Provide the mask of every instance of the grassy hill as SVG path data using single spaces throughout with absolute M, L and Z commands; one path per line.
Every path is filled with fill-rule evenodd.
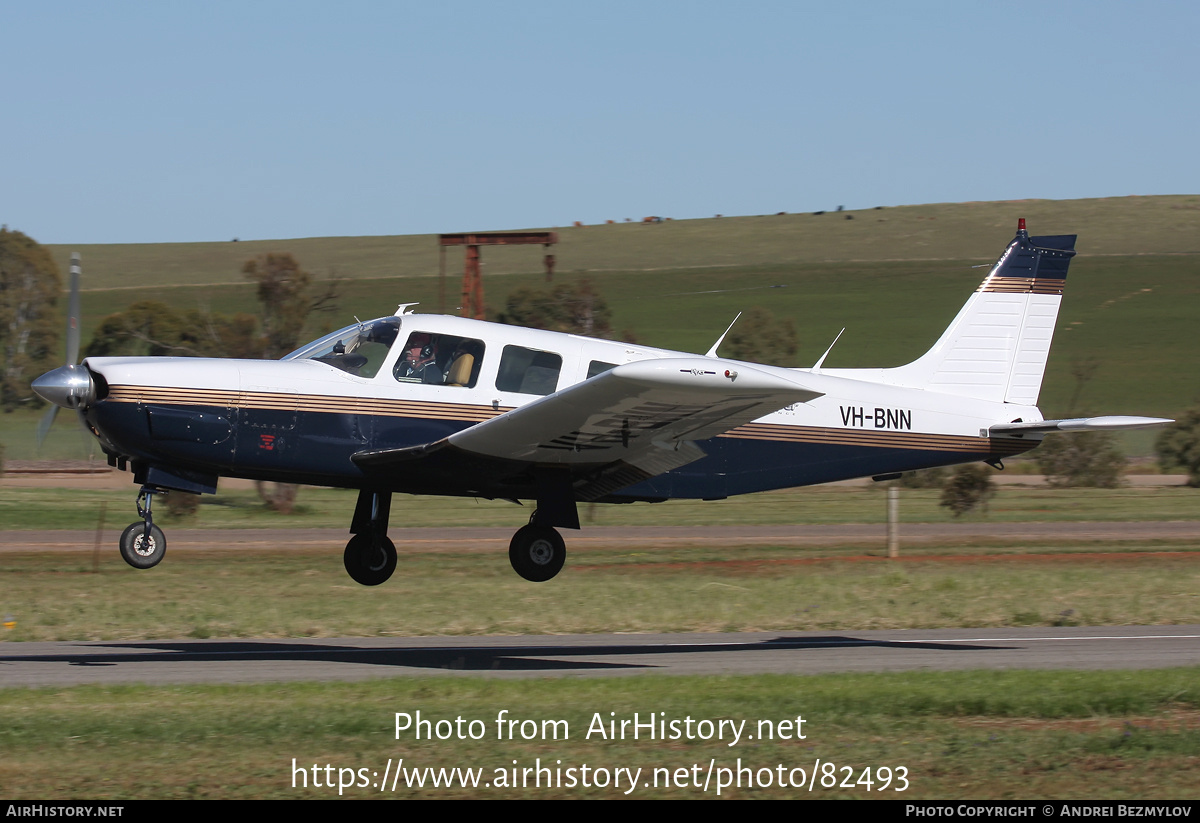
M 983 277 L 983 270 L 1012 238 L 1018 217 L 1026 217 L 1032 234 L 1077 233 L 1079 238 L 1041 400 L 1046 415 L 1063 416 L 1075 386 L 1072 364 L 1093 360 L 1095 375 L 1084 389 L 1076 412 L 1174 415 L 1199 400 L 1196 322 L 1200 309 L 1200 195 L 1079 200 L 944 204 L 853 211 L 560 228 L 557 281 L 589 275 L 613 308 L 615 329 L 631 331 L 642 343 L 689 351 L 705 351 L 738 312 L 759 304 L 795 321 L 801 336 L 796 365 L 812 365 L 843 326 L 848 329 L 826 362 L 829 367 L 890 366 L 910 361 L 928 348 Z M 84 342 L 100 319 L 140 298 L 205 307 L 214 312 L 255 311 L 254 293 L 239 273 L 244 260 L 267 251 L 291 251 L 309 271 L 346 277 L 339 311 L 318 321 L 334 328 L 357 317 L 389 315 L 399 302 L 420 301 L 426 311 L 438 311 L 438 248 L 434 235 L 211 243 L 51 247 L 64 269 L 71 250 L 81 251 L 84 262 Z M 522 286 L 544 287 L 541 246 L 483 249 L 488 305 L 500 306 L 509 292 Z M 26 414 L 0 424 L 10 457 L 29 456 Z M 456 307 L 462 252 L 451 248 L 446 255 L 448 312 Z M 1153 435 L 1143 433 L 1127 441 L 1134 453 L 1149 453 Z
M 1010 238 L 1019 217 L 1026 217 L 1033 234 L 1075 233 L 1081 236 L 1079 251 L 1085 255 L 1127 255 L 1200 253 L 1200 195 L 1107 198 L 1066 201 L 1033 200 L 911 206 L 817 214 L 786 214 L 560 228 L 560 244 L 554 249 L 560 272 L 638 271 L 858 261 L 993 259 Z M 435 235 L 315 238 L 216 243 L 138 244 L 50 246 L 64 271 L 71 251 L 83 253 L 89 290 L 241 283 L 240 265 L 251 256 L 271 251 L 290 251 L 313 273 L 337 272 L 354 280 L 390 277 L 435 277 L 440 269 Z M 536 246 L 484 250 L 484 260 L 489 276 L 540 271 L 543 249 Z M 461 251 L 449 250 L 446 267 L 454 272 L 461 268 Z M 445 231 L 514 229 L 519 227 L 447 227 Z

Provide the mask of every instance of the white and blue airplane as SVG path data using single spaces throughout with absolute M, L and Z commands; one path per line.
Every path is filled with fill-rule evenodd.
M 823 369 L 824 356 L 810 369 L 774 367 L 720 358 L 715 344 L 705 356 L 448 316 L 414 314 L 406 303 L 394 315 L 346 326 L 276 361 L 155 357 L 91 357 L 75 366 L 79 332 L 68 345 L 68 364 L 34 380 L 34 391 L 55 405 L 76 410 L 114 466 L 134 472 L 140 520 L 127 527 L 119 543 L 124 560 L 138 568 L 151 568 L 165 556 L 166 540 L 150 515 L 153 495 L 166 492 L 215 493 L 220 476 L 359 489 L 343 563 L 352 578 L 363 585 L 383 584 L 395 570 L 397 553 L 387 533 L 393 493 L 406 493 L 537 501 L 534 513 L 510 543 L 510 562 L 519 575 L 534 582 L 552 579 L 564 564 L 565 544 L 556 528 L 579 529 L 577 503 L 706 499 L 862 477 L 891 478 L 904 471 L 981 461 L 999 466 L 1003 458 L 1035 448 L 1047 432 L 1141 428 L 1172 422 L 1147 416 L 1046 420 L 1036 406 L 1076 236 L 1029 237 L 1022 219 L 1017 234 L 931 350 L 906 366 L 876 369 Z

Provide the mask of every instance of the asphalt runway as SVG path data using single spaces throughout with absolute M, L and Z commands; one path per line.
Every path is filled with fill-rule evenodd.
M 796 674 L 928 670 L 1019 669 L 1133 669 L 1200 665 L 1200 626 L 920 630 L 706 634 L 598 635 L 523 637 L 442 637 L 208 641 L 196 640 L 119 642 L 37 642 L 0 644 L 0 686 L 63 686 L 85 684 L 155 684 L 350 681 L 382 677 L 447 675 L 497 677 L 597 676 L 782 673 Z

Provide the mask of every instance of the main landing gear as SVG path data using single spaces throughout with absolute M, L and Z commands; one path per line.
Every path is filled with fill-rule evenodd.
M 509 558 L 513 569 L 524 579 L 535 582 L 542 582 L 553 579 L 563 567 L 566 555 L 565 541 L 553 527 L 538 525 L 535 512 L 529 524 L 518 530 L 510 541 Z
M 124 531 L 120 539 L 120 549 L 122 558 L 133 568 L 146 569 L 156 566 L 164 558 L 166 546 L 165 537 L 161 529 L 152 523 L 151 504 L 154 495 L 166 492 L 151 486 L 144 486 L 140 489 L 137 499 L 138 514 L 144 520 L 129 525 Z
M 385 535 L 355 535 L 348 543 L 344 551 L 343 560 L 347 572 L 354 581 L 365 586 L 373 586 L 381 584 L 390 578 L 397 566 L 397 553 L 394 543 Z
M 343 559 L 346 571 L 355 582 L 367 586 L 380 585 L 389 579 L 396 569 L 397 555 L 394 543 L 387 536 L 392 493 L 362 490 L 359 494 L 351 527 L 352 537 L 345 548 Z M 555 528 L 540 523 L 536 510 L 529 524 L 517 531 L 510 543 L 509 558 L 513 569 L 527 581 L 541 582 L 553 579 L 563 567 L 566 555 L 565 543 Z
M 543 582 L 554 578 L 564 566 L 566 551 L 564 540 L 554 527 L 580 529 L 580 524 L 569 471 L 564 468 L 546 468 L 534 473 L 537 506 L 528 524 L 517 531 L 510 542 L 509 557 L 513 569 L 524 579 L 535 582 Z
M 394 544 L 387 536 L 391 497 L 391 493 L 360 490 L 350 530 L 354 535 L 346 546 L 343 557 L 345 569 L 353 580 L 361 585 L 370 586 L 380 585 L 389 579 L 397 566 L 397 552 Z

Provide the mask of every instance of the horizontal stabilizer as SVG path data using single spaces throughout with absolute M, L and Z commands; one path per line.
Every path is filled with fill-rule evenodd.
M 1174 422 L 1170 419 L 1135 416 L 1102 416 L 1102 417 L 1006 423 L 993 425 L 989 429 L 989 435 L 1004 434 L 1044 433 L 1055 431 L 1110 431 L 1149 428 L 1164 426 Z

